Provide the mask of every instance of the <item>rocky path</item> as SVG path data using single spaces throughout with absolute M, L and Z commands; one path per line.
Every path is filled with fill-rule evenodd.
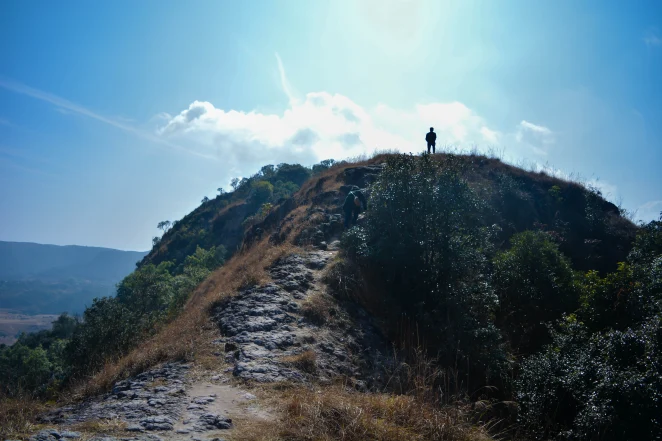
M 248 288 L 225 300 L 214 309 L 212 319 L 220 327 L 221 337 L 215 342 L 221 349 L 217 352 L 226 366 L 223 371 L 200 378 L 192 373 L 192 364 L 168 363 L 116 384 L 111 392 L 79 404 L 64 407 L 43 416 L 43 423 L 56 428 L 36 433 L 30 441 L 68 441 L 82 436 L 78 431 L 105 434 L 89 438 L 98 441 L 222 440 L 233 428 L 232 418 L 270 418 L 268 412 L 261 408 L 254 395 L 231 383 L 232 377 L 249 383 L 298 382 L 329 382 L 338 376 L 361 390 L 380 383 L 386 349 L 380 336 L 362 310 L 356 308 L 351 314 L 332 302 L 320 302 L 326 294 L 320 279 L 324 268 L 335 255 L 335 251 L 320 250 L 287 256 L 275 263 L 269 270 L 273 283 Z M 326 324 L 314 320 L 304 312 L 315 299 L 330 317 Z
M 349 323 L 346 318 L 336 316 L 334 320 L 335 329 L 328 326 L 320 326 L 309 319 L 303 310 L 311 296 L 324 296 L 319 279 L 321 271 L 336 253 L 332 251 L 315 251 L 302 255 L 291 255 L 276 263 L 270 271 L 273 283 L 244 290 L 217 308 L 214 315 L 224 337 L 216 342 L 222 345 L 226 353 L 225 360 L 232 365 L 232 373 L 239 378 L 261 382 L 293 381 L 298 382 L 314 379 L 324 382 L 339 376 L 348 377 L 360 381 L 362 366 L 360 361 L 366 358 L 366 350 L 380 349 L 366 344 L 369 340 L 380 341 L 368 323 Z

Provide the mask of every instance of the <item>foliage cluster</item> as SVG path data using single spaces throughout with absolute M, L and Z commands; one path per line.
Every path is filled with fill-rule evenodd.
M 472 392 L 489 385 L 499 386 L 493 397 L 519 402 L 519 427 L 535 439 L 652 439 L 662 436 L 662 379 L 662 220 L 642 227 L 626 262 L 620 263 L 615 271 L 606 273 L 597 254 L 594 259 L 567 258 L 562 251 L 573 233 L 562 234 L 563 230 L 517 229 L 504 240 L 504 231 L 513 227 L 512 223 L 504 222 L 493 195 L 513 194 L 512 180 L 505 179 L 489 189 L 468 185 L 466 165 L 450 154 L 441 161 L 427 156 L 394 155 L 387 158 L 384 170 L 372 187 L 368 210 L 362 223 L 346 232 L 342 241 L 346 271 L 332 273 L 332 286 L 346 294 L 349 289 L 389 323 L 414 323 L 415 332 L 441 368 L 459 371 L 458 379 Z M 593 235 L 603 234 L 615 224 L 606 213 L 604 201 L 595 192 L 585 191 L 577 225 L 591 226 Z M 552 180 L 543 196 L 558 204 L 577 196 L 563 192 Z M 400 335 L 390 335 L 395 340 L 408 341 Z M 375 297 L 381 302 L 375 309 Z
M 147 336 L 157 331 L 161 325 L 173 318 L 184 305 L 190 294 L 213 270 L 224 262 L 225 252 L 223 247 L 207 250 L 198 247 L 196 252 L 186 258 L 182 270 L 178 273 L 173 271 L 174 265 L 170 262 L 144 265 L 125 278 L 118 286 L 116 296 L 96 298 L 80 319 L 63 314 L 54 322 L 51 330 L 22 335 L 14 345 L 0 347 L 0 371 L 8 378 L 3 383 L 3 394 L 13 396 L 24 394 L 50 397 L 66 380 L 98 370 L 109 358 L 121 356 Z
M 158 223 L 158 228 L 164 231 L 163 236 L 154 238 L 152 251 L 140 262 L 138 266 L 150 263 L 156 265 L 166 261 L 172 261 L 176 268 L 180 268 L 187 256 L 193 253 L 198 246 L 205 249 L 222 245 L 232 254 L 240 245 L 243 238 L 244 227 L 254 221 L 258 221 L 265 217 L 269 208 L 294 195 L 303 183 L 314 174 L 334 165 L 334 160 L 327 160 L 311 167 L 305 167 L 301 165 L 283 163 L 276 165 L 265 165 L 251 177 L 235 178 L 231 181 L 232 192 L 219 187 L 217 196 L 206 200 L 197 208 L 180 220 L 172 222 L 165 221 Z

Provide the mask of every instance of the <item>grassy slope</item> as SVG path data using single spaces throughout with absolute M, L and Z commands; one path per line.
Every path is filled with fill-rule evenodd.
M 209 343 L 219 332 L 207 320 L 210 307 L 242 286 L 269 280 L 265 270 L 277 257 L 295 251 L 294 237 L 310 223 L 309 209 L 316 205 L 338 210 L 343 197 L 340 187 L 346 183 L 345 170 L 352 167 L 381 163 L 385 157 L 378 156 L 361 163 L 338 165 L 305 182 L 293 199 L 275 207 L 267 218 L 259 224 L 246 226 L 252 233 L 258 229 L 265 233 L 244 246 L 222 267 L 216 271 L 196 289 L 180 316 L 125 357 L 108 364 L 105 369 L 75 389 L 76 394 L 88 395 L 107 389 L 118 379 L 137 373 L 158 362 L 170 359 L 190 359 L 204 366 L 215 364 Z M 466 166 L 466 176 L 472 186 L 491 202 L 494 208 L 494 221 L 502 226 L 504 247 L 513 232 L 535 228 L 540 225 L 565 237 L 563 248 L 578 268 L 598 268 L 604 271 L 612 269 L 627 253 L 637 227 L 621 216 L 614 205 L 594 196 L 579 184 L 557 179 L 541 173 L 528 172 L 482 156 L 464 156 L 459 158 Z M 235 225 L 233 210 L 240 210 L 241 202 L 214 211 L 214 205 L 203 206 L 189 215 L 202 220 L 201 226 L 222 236 L 224 231 L 214 230 L 221 221 L 237 234 L 243 227 Z M 369 411 L 379 420 L 381 411 L 371 399 L 340 395 L 334 390 L 334 397 L 326 401 L 328 410 L 343 403 L 351 408 L 347 411 Z M 286 409 L 289 416 L 301 420 L 321 414 L 301 408 L 301 403 L 292 402 Z M 585 208 L 587 199 L 591 199 L 599 222 L 588 222 Z M 278 245 L 269 242 L 269 235 L 278 229 L 282 240 Z M 157 250 L 145 259 L 157 261 L 162 250 Z M 290 433 L 291 439 L 310 439 L 302 434 Z M 366 420 L 364 427 L 373 427 L 373 423 Z M 312 427 L 321 421 L 307 421 Z M 438 155 L 438 160 L 448 159 L 443 155 Z M 479 439 L 477 435 L 463 439 Z

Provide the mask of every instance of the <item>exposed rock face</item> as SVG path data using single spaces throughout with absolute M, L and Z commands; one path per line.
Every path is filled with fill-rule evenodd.
M 317 251 L 301 255 L 291 255 L 275 263 L 270 272 L 274 283 L 245 289 L 216 308 L 214 315 L 224 337 L 216 342 L 225 348 L 227 362 L 233 364 L 232 372 L 237 377 L 258 382 L 303 381 L 316 377 L 323 381 L 339 376 L 357 379 L 367 375 L 371 384 L 378 381 L 386 351 L 383 341 L 364 313 L 334 321 L 334 326 L 319 327 L 302 316 L 301 305 L 313 292 L 312 288 L 322 270 L 334 253 Z M 299 360 L 303 353 L 308 353 L 306 360 Z
M 319 208 L 314 208 L 308 213 L 310 226 L 300 232 L 294 241 L 299 245 L 314 245 L 321 249 L 326 249 L 328 243 L 341 234 L 344 229 L 344 222 L 341 214 L 333 214 Z
M 374 181 L 377 178 L 379 173 L 383 170 L 384 164 L 380 164 L 378 165 L 373 165 L 352 167 L 346 169 L 344 179 L 346 184 L 353 185 L 363 188 Z
M 133 378 L 115 383 L 111 392 L 76 405 L 63 407 L 43 416 L 41 422 L 68 425 L 92 421 L 117 419 L 126 423 L 125 431 L 138 434 L 131 438 L 121 438 L 125 440 L 159 440 L 160 438 L 147 432 L 175 432 L 180 435 L 192 433 L 203 433 L 214 430 L 230 429 L 232 425 L 231 419 L 210 411 L 216 399 L 216 394 L 201 396 L 190 396 L 187 392 L 191 381 L 188 374 L 190 365 L 181 363 L 169 363 L 141 374 Z M 80 437 L 79 433 L 51 429 L 40 432 L 32 437 L 30 441 L 66 441 Z
M 118 382 L 114 386 L 111 392 L 100 397 L 75 405 L 63 407 L 42 417 L 43 422 L 66 424 L 73 424 L 93 420 L 118 418 L 129 423 L 130 430 L 135 431 L 172 430 L 174 422 L 178 420 L 181 414 L 181 402 L 185 392 L 186 374 L 190 365 L 179 363 L 170 363 L 143 373 L 131 379 Z

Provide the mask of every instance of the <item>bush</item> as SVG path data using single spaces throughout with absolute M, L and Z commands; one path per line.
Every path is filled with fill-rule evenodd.
M 158 265 L 146 264 L 125 278 L 118 286 L 117 297 L 96 299 L 84 313 L 83 322 L 75 331 L 66 349 L 67 358 L 77 375 L 91 372 L 101 367 L 108 358 L 123 355 L 146 336 L 155 332 L 158 327 L 176 315 L 186 302 L 191 293 L 209 274 L 213 270 L 224 262 L 225 249 L 213 247 L 209 250 L 197 247 L 195 252 L 185 258 L 182 273 L 173 276 L 170 272 L 173 266 L 171 262 L 163 262 Z
M 451 158 L 445 164 L 434 161 L 427 155 L 420 157 L 395 155 L 388 158 L 384 170 L 371 188 L 371 197 L 363 226 L 351 229 L 343 238 L 343 247 L 349 256 L 397 308 L 414 319 L 431 352 L 436 353 L 443 366 L 468 366 L 478 379 L 503 372 L 505 359 L 498 331 L 491 322 L 498 299 L 488 283 L 486 254 L 491 250 L 490 237 L 493 231 L 481 224 L 487 208 L 461 177 L 459 168 Z
M 520 378 L 517 382 L 518 392 L 517 399 L 520 406 L 520 421 L 534 439 L 546 439 L 553 438 L 587 440 L 627 440 L 658 439 L 662 436 L 662 377 L 659 372 L 662 361 L 662 316 L 656 315 L 635 329 L 590 334 L 582 324 L 569 320 L 560 333 L 555 333 L 554 341 L 546 350 L 527 359 L 522 365 Z
M 560 438 L 586 440 L 630 440 L 662 438 L 662 250 L 660 246 L 660 222 L 655 221 L 641 229 L 627 262 L 621 263 L 617 272 L 602 278 L 595 272 L 589 272 L 582 281 L 581 306 L 576 315 L 569 315 L 553 335 L 553 342 L 540 352 L 523 361 L 520 378 L 517 382 L 517 396 L 521 409 L 521 422 L 535 439 Z
M 257 181 L 252 183 L 251 187 L 251 191 L 249 197 L 249 203 L 257 207 L 266 202 L 270 201 L 273 196 L 274 188 L 273 184 L 267 181 Z
M 546 323 L 558 320 L 564 312 L 574 312 L 579 305 L 579 295 L 570 261 L 559 252 L 557 245 L 551 242 L 549 235 L 543 232 L 526 231 L 515 235 L 511 239 L 511 249 L 498 254 L 493 261 L 494 271 L 492 281 L 499 300 L 497 323 L 500 329 L 509 336 L 511 344 L 517 353 L 529 354 L 549 342 Z

